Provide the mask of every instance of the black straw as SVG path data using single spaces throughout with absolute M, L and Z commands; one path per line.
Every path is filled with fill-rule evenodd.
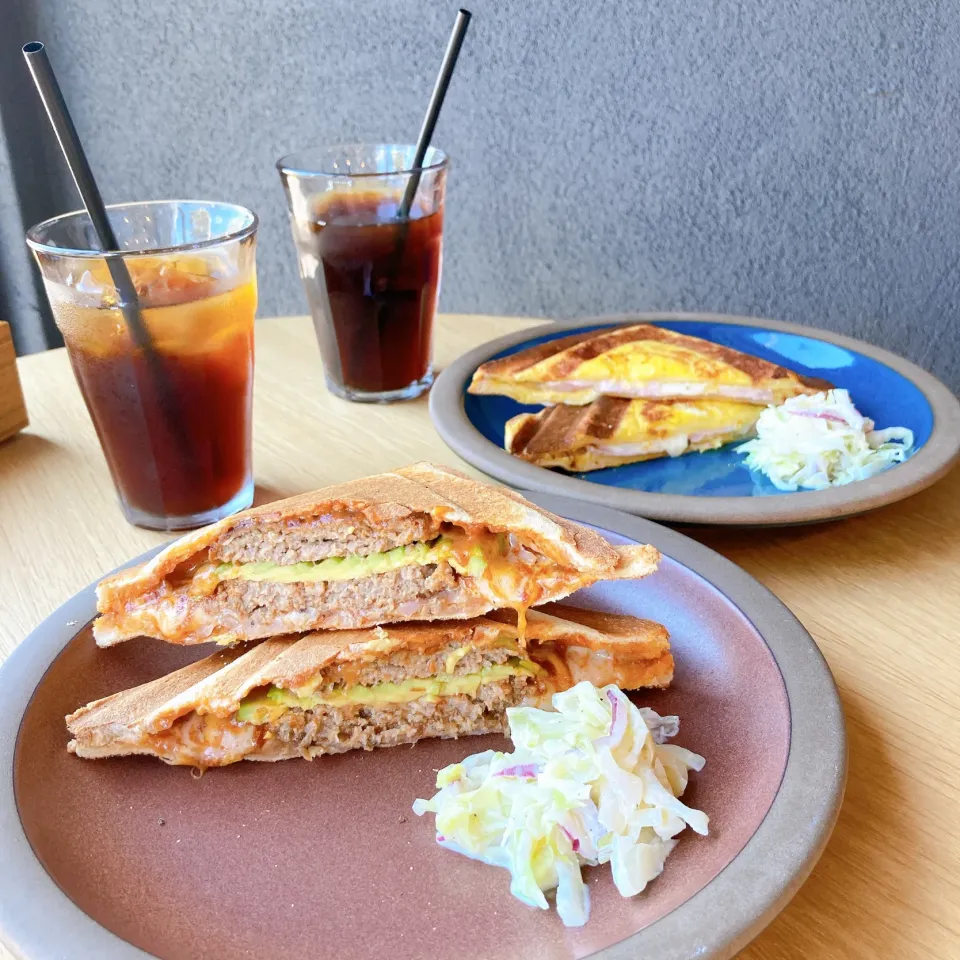
M 92 223 L 102 251 L 118 251 L 119 246 L 94 177 L 43 44 L 35 41 L 23 46 L 23 54 L 85 208 Z M 123 314 L 136 345 L 149 350 L 152 346 L 148 332 L 139 313 L 137 293 L 125 263 L 119 258 L 106 257 L 106 262 L 117 291 Z
M 422 166 L 433 135 L 472 14 L 467 9 L 459 9 L 417 141 L 412 167 L 412 172 L 398 211 L 398 219 L 405 221 L 409 216 L 422 173 Z
M 26 62 L 96 235 L 102 252 L 119 252 L 119 246 L 99 190 L 43 43 L 35 41 L 26 44 L 22 49 Z M 166 409 L 173 434 L 177 437 L 185 453 L 190 453 L 177 398 L 141 315 L 138 293 L 123 258 L 106 256 L 105 261 L 117 292 L 120 308 L 134 344 L 142 350 L 158 387 L 162 403 Z

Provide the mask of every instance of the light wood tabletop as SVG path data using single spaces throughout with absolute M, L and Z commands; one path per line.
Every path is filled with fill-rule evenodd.
M 749 960 L 836 958 L 946 960 L 960 956 L 960 608 L 960 473 L 958 469 L 932 488 L 906 501 L 851 520 L 780 530 L 697 529 L 685 531 L 736 562 L 769 587 L 793 610 L 817 640 L 837 679 L 847 715 L 850 755 L 847 795 L 833 839 L 811 877 L 785 911 L 740 956 Z M 105 463 L 62 349 L 19 360 L 31 427 L 0 449 L 0 660 L 58 605 L 104 573 L 167 538 L 127 525 L 118 509 Z M 312 326 L 306 318 L 282 318 L 258 322 L 254 455 L 258 503 L 422 459 L 448 463 L 476 474 L 446 448 L 431 426 L 426 399 L 390 406 L 351 405 L 327 394 Z M 471 347 L 535 321 L 449 314 L 439 319 L 437 359 L 441 366 Z

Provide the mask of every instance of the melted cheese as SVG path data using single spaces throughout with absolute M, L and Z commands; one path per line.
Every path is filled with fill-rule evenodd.
M 221 718 L 214 715 L 191 713 L 164 732 L 153 734 L 144 734 L 141 742 L 169 764 L 190 765 L 202 768 L 235 762 L 258 749 L 267 734 L 256 727 L 228 718 Z
M 635 342 L 621 344 L 580 364 L 572 374 L 573 379 L 596 381 L 615 379 L 629 382 L 660 381 L 702 382 L 710 385 L 723 384 L 750 386 L 752 381 L 749 375 L 727 363 L 705 355 L 686 346 L 650 339 L 639 345 Z

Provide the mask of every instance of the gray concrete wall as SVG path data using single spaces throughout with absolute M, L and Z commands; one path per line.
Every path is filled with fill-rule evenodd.
M 474 21 L 435 141 L 453 155 L 442 305 L 445 310 L 567 316 L 639 309 L 699 309 L 772 316 L 848 332 L 904 353 L 960 389 L 958 231 L 960 205 L 960 7 L 945 0 L 907 4 L 893 0 L 618 0 L 474 0 Z M 0 0 L 0 7 L 22 11 L 5 37 L 3 58 L 19 57 L 10 41 L 45 39 L 109 200 L 189 196 L 228 198 L 252 206 L 262 217 L 260 271 L 263 315 L 305 311 L 274 162 L 280 154 L 315 141 L 414 138 L 455 8 L 434 0 L 320 1 L 228 0 L 204 4 L 159 0 L 37 0 L 32 4 Z M 37 147 L 29 198 L 16 199 L 0 165 L 0 271 L 22 270 L 23 249 L 8 239 L 12 217 L 59 212 L 69 190 L 51 179 L 40 128 L 28 138 Z M 29 88 L 4 85 L 6 138 L 29 135 L 35 105 Z M 36 311 L 21 283 L 17 343 L 31 347 L 25 328 Z

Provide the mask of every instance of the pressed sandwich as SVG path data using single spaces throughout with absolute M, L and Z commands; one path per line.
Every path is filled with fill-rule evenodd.
M 534 604 L 560 599 L 599 580 L 643 577 L 656 569 L 660 554 L 648 545 L 614 547 L 594 531 L 547 513 L 511 491 L 479 483 L 451 470 L 429 464 L 418 464 L 245 511 L 179 539 L 145 564 L 107 578 L 97 587 L 99 617 L 93 625 L 98 645 L 107 646 L 141 635 L 181 644 L 210 641 L 226 644 L 318 629 L 359 629 L 383 623 L 471 618 L 506 606 L 521 612 Z
M 561 405 L 547 408 L 536 414 L 519 414 L 505 424 L 505 448 L 516 456 L 543 467 L 559 467 L 570 471 L 583 472 L 667 456 L 677 456 L 688 452 L 710 450 L 732 441 L 745 439 L 753 435 L 756 422 L 764 408 L 750 403 L 717 400 L 671 401 L 629 400 L 621 398 L 603 397 L 584 407 Z
M 726 399 L 763 405 L 780 403 L 792 396 L 817 393 L 831 386 L 827 382 L 803 377 L 784 367 L 725 346 L 649 324 L 614 327 L 560 338 L 481 365 L 473 375 L 469 393 L 505 395 L 525 404 L 587 405 L 602 396 L 655 399 Z
M 526 644 L 521 646 L 516 613 L 506 611 L 468 620 L 397 624 L 358 631 L 331 631 L 275 638 L 256 644 L 231 647 L 155 681 L 92 703 L 66 718 L 72 738 L 67 749 L 86 758 L 143 754 L 159 757 L 169 763 L 205 767 L 224 765 L 241 759 L 278 760 L 416 742 L 424 737 L 450 737 L 506 731 L 506 708 L 522 704 L 549 708 L 551 695 L 586 679 L 598 686 L 613 683 L 624 689 L 668 686 L 674 673 L 668 633 L 660 624 L 632 617 L 581 610 L 557 604 L 528 612 Z

